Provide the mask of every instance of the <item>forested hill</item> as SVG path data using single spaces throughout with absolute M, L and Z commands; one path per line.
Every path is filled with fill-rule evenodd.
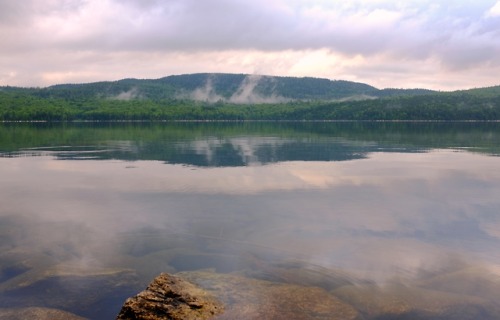
M 2 88 L 0 90 L 7 90 L 28 91 L 37 97 L 50 98 L 79 99 L 108 98 L 123 100 L 135 99 L 139 98 L 157 101 L 168 99 L 183 99 L 210 102 L 221 101 L 240 104 L 251 103 L 263 103 L 286 102 L 294 100 L 323 100 L 321 101 L 348 99 L 356 100 L 398 95 L 409 95 L 430 93 L 430 90 L 416 89 L 411 90 L 395 89 L 380 90 L 367 84 L 341 80 L 334 80 L 306 77 L 302 78 L 294 77 L 283 77 L 237 74 L 209 73 L 200 73 L 196 74 L 175 75 L 153 80 L 147 79 L 126 79 L 110 82 L 100 82 L 84 84 L 62 84 L 40 89 Z
M 110 82 L 100 82 L 85 84 L 65 84 L 42 88 L 0 87 L 0 121 L 61 121 L 82 120 L 99 121 L 122 120 L 445 120 L 500 120 L 500 86 L 451 92 L 438 92 L 421 89 L 378 89 L 367 84 L 338 80 L 310 78 L 277 77 L 236 74 L 210 74 L 204 73 L 173 76 L 152 80 L 127 79 Z

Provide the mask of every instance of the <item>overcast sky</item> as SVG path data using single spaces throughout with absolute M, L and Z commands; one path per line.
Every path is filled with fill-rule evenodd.
M 500 84 L 500 0 L 432 0 L 222 0 L 0 0 L 0 85 L 29 86 L 46 86 L 58 83 L 76 83 L 127 78 L 159 78 L 167 75 L 202 72 L 222 72 L 290 76 L 308 76 L 364 82 L 379 88 L 390 87 L 421 87 L 442 90 L 449 90 L 496 85 Z

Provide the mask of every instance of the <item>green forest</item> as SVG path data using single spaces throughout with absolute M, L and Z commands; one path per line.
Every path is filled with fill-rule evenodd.
M 155 80 L 124 79 L 119 81 L 84 84 L 70 84 L 41 88 L 0 87 L 0 121 L 141 121 L 220 120 L 236 121 L 253 120 L 285 121 L 374 120 L 424 120 L 447 121 L 470 120 L 500 120 L 500 86 L 452 92 L 438 92 L 421 89 L 386 89 L 380 90 L 365 84 L 346 81 L 308 78 L 270 77 L 250 78 L 246 75 L 210 74 L 194 74 L 181 76 L 172 76 Z M 242 95 L 244 86 L 250 86 L 252 97 Z M 247 103 L 238 103 L 234 97 L 247 99 Z M 193 92 L 205 94 L 205 98 L 194 97 Z

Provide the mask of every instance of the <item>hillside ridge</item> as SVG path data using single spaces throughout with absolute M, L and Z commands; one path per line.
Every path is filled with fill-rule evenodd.
M 358 121 L 401 121 L 500 121 L 500 86 L 448 92 L 439 92 L 423 89 L 378 89 L 367 84 L 348 81 L 306 77 L 302 78 L 265 76 L 242 74 L 199 73 L 164 77 L 157 79 L 131 79 L 83 84 L 64 84 L 43 88 L 0 87 L 0 121 L 205 121 L 209 120 L 226 121 L 258 120 L 289 121 L 337 121 L 341 120 Z
M 318 100 L 323 101 L 349 99 L 357 100 L 370 99 L 391 96 L 428 94 L 436 92 L 428 89 L 398 89 L 392 88 L 380 89 L 364 83 L 344 80 L 332 80 L 324 78 L 258 75 L 250 74 L 210 73 L 194 73 L 190 74 L 172 75 L 156 79 L 143 79 L 129 78 L 113 81 L 104 81 L 76 84 L 59 84 L 41 88 L 0 87 L 0 90 L 12 90 L 29 91 L 37 96 L 46 97 L 65 98 L 69 96 L 90 97 L 100 98 L 104 97 L 125 100 L 139 98 L 154 100 L 175 99 L 182 99 L 212 102 L 222 101 L 240 104 L 249 103 L 266 103 L 287 102 L 295 100 L 307 101 Z

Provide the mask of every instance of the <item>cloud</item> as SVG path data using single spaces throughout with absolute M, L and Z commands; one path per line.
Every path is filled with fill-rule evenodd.
M 423 2 L 398 6 L 386 1 L 365 2 L 354 1 L 351 7 L 335 0 L 331 3 L 318 1 L 304 2 L 265 1 L 261 0 L 251 2 L 241 1 L 215 0 L 201 2 L 192 0 L 148 1 L 58 1 L 52 0 L 47 8 L 26 11 L 22 14 L 31 15 L 35 26 L 48 36 L 45 40 L 52 40 L 54 44 L 82 50 L 215 50 L 252 49 L 273 51 L 282 50 L 299 50 L 329 48 L 338 52 L 368 54 L 377 52 L 401 40 L 404 46 L 408 37 L 418 43 L 429 43 L 428 38 L 439 38 L 453 31 L 459 34 L 471 24 L 462 22 L 473 17 L 464 17 L 463 9 Z M 459 27 L 452 31 L 451 27 Z
M 490 8 L 486 14 L 487 17 L 496 17 L 500 16 L 500 1 L 498 1 L 494 6 Z
M 192 72 L 192 64 L 199 66 L 194 72 L 229 71 L 239 73 L 255 68 L 261 74 L 296 75 L 301 68 L 300 75 L 350 79 L 374 84 L 381 78 L 389 79 L 391 72 L 380 71 L 374 79 L 363 76 L 365 64 L 356 65 L 355 61 L 382 61 L 383 65 L 404 65 L 407 72 L 408 86 L 416 82 L 421 65 L 429 63 L 434 71 L 441 72 L 449 79 L 463 76 L 464 82 L 455 86 L 471 86 L 473 79 L 484 70 L 491 70 L 489 78 L 483 75 L 481 85 L 495 85 L 494 71 L 500 69 L 500 22 L 497 18 L 500 5 L 492 1 L 464 1 L 456 2 L 434 1 L 412 1 L 398 2 L 386 0 L 366 1 L 305 1 L 263 0 L 247 1 L 211 0 L 207 1 L 181 0 L 158 1 L 76 0 L 24 1 L 4 0 L 0 5 L 0 37 L 2 41 L 0 61 L 10 61 L 0 65 L 0 81 L 5 84 L 26 83 L 26 78 L 37 77 L 37 69 L 44 74 L 56 73 L 69 75 L 55 79 L 80 81 L 95 80 L 107 80 L 108 75 L 115 77 L 135 76 L 145 78 L 170 74 L 177 70 L 181 73 Z M 141 70 L 139 57 L 147 57 L 146 61 L 161 67 Z M 74 63 L 74 55 L 79 57 L 87 55 L 98 59 L 80 64 Z M 318 55 L 324 57 L 315 64 L 314 57 L 306 68 L 302 67 L 304 60 Z M 427 75 L 427 87 L 443 82 Z M 202 57 L 220 55 L 214 66 Z M 99 71 L 104 58 L 109 65 L 104 68 L 113 72 Z M 49 80 L 30 79 L 37 84 L 54 83 Z M 201 58 L 203 63 L 193 60 L 187 61 L 183 56 Z M 14 79 L 4 75 L 16 73 Z M 349 71 L 341 66 L 348 63 Z M 271 58 L 282 55 L 282 60 Z M 393 86 L 401 83 L 393 80 Z

